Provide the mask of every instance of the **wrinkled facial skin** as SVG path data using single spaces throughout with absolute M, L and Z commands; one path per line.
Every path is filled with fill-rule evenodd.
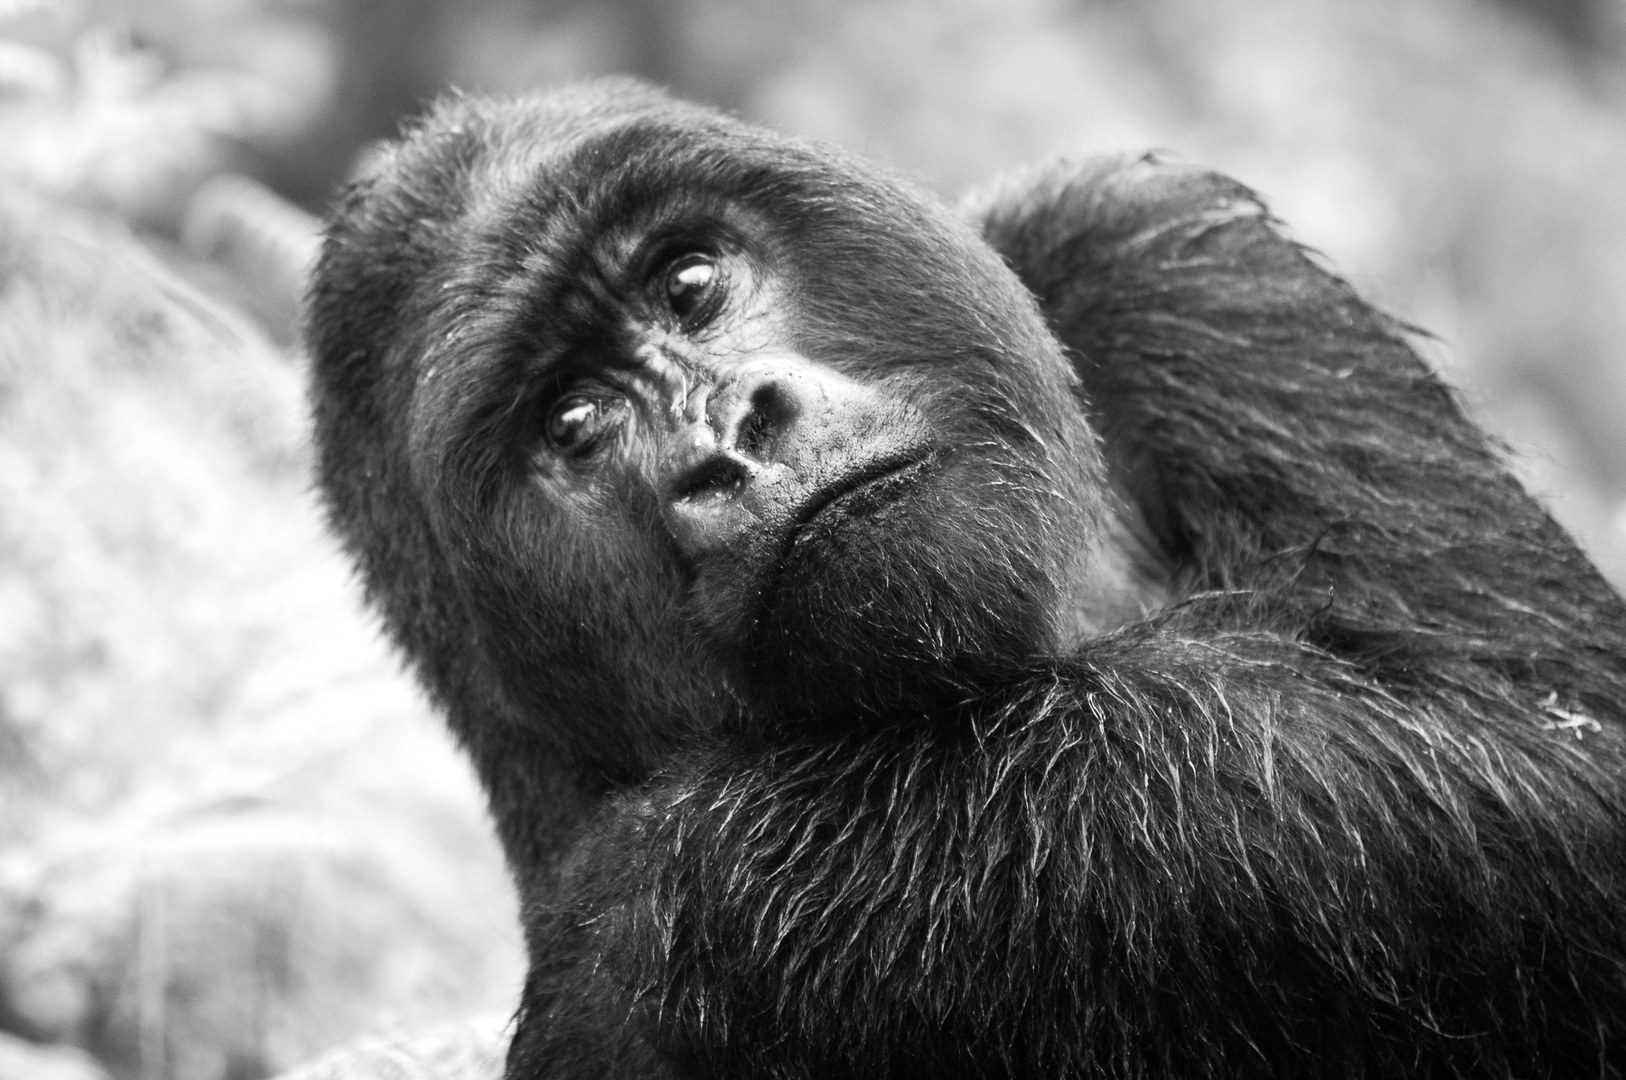
M 920 484 L 940 456 L 929 420 L 916 406 L 798 353 L 763 261 L 718 239 L 722 229 L 700 225 L 675 255 L 660 255 L 654 273 L 611 274 L 610 298 L 591 321 L 619 329 L 618 340 L 576 353 L 572 340 L 544 364 L 525 499 L 535 498 L 586 521 L 614 522 L 623 549 L 649 548 L 693 631 L 725 655 L 748 655 L 757 648 L 753 638 L 797 601 L 782 595 L 785 567 L 803 561 L 821 562 L 834 535 L 858 529 Z
M 997 258 L 931 199 L 862 165 L 635 89 L 607 103 L 602 91 L 577 113 L 569 94 L 537 101 L 445 107 L 353 193 L 324 255 L 332 281 L 352 271 L 364 282 L 344 312 L 379 328 L 348 339 L 381 343 L 327 378 L 367 380 L 379 428 L 368 434 L 353 416 L 328 419 L 328 487 L 363 474 L 420 510 L 422 529 L 403 529 L 397 508 L 379 520 L 337 522 L 358 550 L 375 596 L 398 603 L 406 575 L 423 574 L 422 594 L 459 597 L 455 640 L 410 610 L 389 619 L 424 671 L 480 683 L 510 717 L 542 726 L 600 769 L 636 777 L 683 731 L 738 717 L 753 723 L 834 723 L 937 706 L 992 669 L 1058 648 L 1058 625 L 1099 526 L 1099 464 L 1068 367 L 1028 296 Z M 939 274 L 976 283 L 974 303 L 932 287 Z M 481 672 L 448 670 L 478 641 Z M 329 496 L 340 514 L 355 502 Z

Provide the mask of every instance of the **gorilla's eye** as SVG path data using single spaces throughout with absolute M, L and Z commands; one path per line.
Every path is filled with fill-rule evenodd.
M 663 285 L 667 306 L 684 323 L 699 322 L 710 317 L 719 299 L 720 272 L 715 259 L 709 254 L 693 253 L 682 256 L 668 265 L 664 273 Z
M 549 443 L 555 450 L 567 453 L 578 453 L 592 448 L 612 424 L 615 413 L 614 403 L 601 398 L 579 394 L 568 394 L 556 402 L 549 411 L 546 422 L 546 436 Z

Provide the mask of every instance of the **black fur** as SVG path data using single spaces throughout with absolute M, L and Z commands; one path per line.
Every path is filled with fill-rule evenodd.
M 630 84 L 611 82 L 532 99 L 445 101 L 348 193 L 333 219 L 313 291 L 310 323 L 322 489 L 373 597 L 478 766 L 523 893 L 531 964 L 509 1076 L 1622 1076 L 1626 1062 L 1626 609 L 1389 321 L 1285 239 L 1249 190 L 1216 174 L 1142 158 L 1069 163 L 997 186 L 967 205 L 987 243 L 920 192 L 845 156 L 761 132 Z M 632 370 L 651 339 L 629 250 L 666 233 L 736 251 L 752 317 L 674 346 L 723 381 L 763 342 L 831 372 L 859 404 L 783 430 L 841 470 L 890 452 L 888 425 L 919 430 L 917 470 L 788 534 L 760 525 L 692 538 L 673 521 L 657 427 L 628 425 L 610 482 L 537 449 L 555 358 Z

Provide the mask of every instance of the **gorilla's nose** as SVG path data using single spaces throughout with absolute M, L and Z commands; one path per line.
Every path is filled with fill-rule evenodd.
M 756 356 L 736 365 L 687 403 L 686 424 L 675 433 L 660 464 L 661 507 L 667 526 L 679 549 L 701 578 L 743 589 L 776 566 L 799 526 L 838 496 L 924 453 L 930 441 L 926 418 L 914 408 L 836 370 L 798 356 Z
M 807 372 L 787 363 L 757 364 L 730 381 L 712 396 L 707 410 L 709 425 L 717 432 L 720 446 L 743 461 L 759 467 L 774 464 L 777 451 L 794 432 L 799 419 L 816 407 L 825 396 L 817 381 Z
M 675 538 L 685 553 L 696 558 L 736 543 L 744 533 L 774 528 L 795 500 L 789 493 L 804 488 L 817 457 L 818 429 L 836 420 L 826 382 L 841 377 L 799 359 L 757 358 L 738 365 L 715 384 L 674 439 L 662 465 L 662 503 Z
M 797 423 L 824 399 L 816 378 L 795 361 L 757 360 L 744 364 L 704 396 L 699 410 L 677 437 L 663 469 L 666 499 L 674 502 L 715 494 L 742 494 L 747 486 L 788 464 L 785 458 L 797 458 Z

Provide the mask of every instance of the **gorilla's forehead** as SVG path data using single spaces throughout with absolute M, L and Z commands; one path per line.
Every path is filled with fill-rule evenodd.
M 524 336 L 524 352 L 541 355 L 567 346 L 574 338 L 625 323 L 660 260 L 682 247 L 731 252 L 759 267 L 785 264 L 776 216 L 752 204 L 751 189 L 722 176 L 709 185 L 684 172 L 694 133 L 642 118 L 625 126 L 591 132 L 572 144 L 519 149 L 514 157 L 486 165 L 457 228 L 434 271 L 416 286 L 432 323 L 442 330 L 427 342 L 470 358 L 508 351 L 468 337 L 496 331 Z
M 631 262 L 638 246 L 659 239 L 663 231 L 689 223 L 736 227 L 735 231 L 767 236 L 776 224 L 785 225 L 783 207 L 838 205 L 834 188 L 861 189 L 862 182 L 811 153 L 790 154 L 751 133 L 680 125 L 660 114 L 627 119 L 611 128 L 595 127 L 567 141 L 549 145 L 523 145 L 489 163 L 472 182 L 465 217 L 468 235 L 521 244 L 533 264 L 543 255 L 551 266 L 569 272 L 576 269 L 574 256 L 583 251 L 621 263 Z M 839 224 L 831 213 L 828 227 Z
M 722 144 L 754 140 L 730 138 L 717 120 L 699 127 L 666 109 L 565 123 L 544 100 L 510 104 L 524 117 L 539 111 L 532 124 L 505 123 L 505 138 L 462 160 L 453 198 L 437 206 L 426 206 L 405 225 L 436 253 L 413 288 L 431 321 L 447 325 L 475 315 L 502 295 L 581 284 L 585 277 L 633 265 L 642 251 L 661 242 L 671 230 L 685 226 L 765 238 L 772 235 L 771 215 L 757 210 L 795 169 L 765 152 L 760 168 L 751 169 Z M 432 140 L 458 137 L 462 124 L 424 137 Z
M 411 139 L 421 151 L 402 154 L 432 169 L 454 168 L 458 174 L 434 186 L 451 200 L 418 207 L 424 216 L 449 218 L 445 238 L 463 251 L 595 236 L 615 224 L 640 219 L 645 226 L 661 215 L 725 202 L 755 209 L 767 217 L 795 206 L 797 226 L 837 230 L 863 218 L 879 233 L 892 233 L 899 217 L 935 232 L 946 219 L 925 195 L 893 176 L 834 148 L 818 146 L 752 127 L 713 111 L 675 102 L 641 84 L 623 82 L 511 99 L 445 101 Z M 413 161 L 395 162 L 395 172 L 412 184 Z

